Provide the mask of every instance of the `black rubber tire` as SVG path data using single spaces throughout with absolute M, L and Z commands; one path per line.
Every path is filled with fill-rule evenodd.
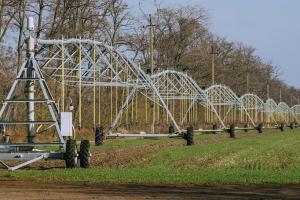
M 292 123 L 294 122 L 290 123 L 290 127 L 292 131 L 294 128 L 294 123 Z
M 79 158 L 80 160 L 80 167 L 83 168 L 89 168 L 90 166 L 90 144 L 89 140 L 82 140 L 80 146 Z
M 244 127 L 244 129 L 245 127 L 244 132 L 248 132 L 248 124 L 245 124 Z
M 284 130 L 284 123 L 281 123 L 279 127 L 279 128 L 281 131 L 282 133 Z
M 261 122 L 256 128 L 256 130 L 259 132 L 257 133 L 262 133 L 263 129 L 263 124 Z
M 64 155 L 64 158 L 66 163 L 66 167 L 69 168 L 75 168 L 77 165 L 77 154 L 76 141 L 71 139 L 68 139 L 66 143 L 66 151 Z
M 187 142 L 187 146 L 194 145 L 193 132 L 193 127 L 188 127 L 187 129 L 186 138 Z
M 213 130 L 217 130 L 218 129 L 218 125 L 217 124 L 213 124 L 212 129 Z M 211 133 L 216 134 L 216 132 L 214 131 Z
M 231 124 L 228 130 L 228 131 L 230 138 L 235 138 L 235 125 L 233 124 Z
M 104 131 L 103 127 L 97 127 L 95 131 L 95 145 L 98 146 L 103 145 L 104 138 L 104 134 L 103 129 Z
M 169 134 L 171 134 L 175 132 L 174 126 L 170 125 L 169 128 Z

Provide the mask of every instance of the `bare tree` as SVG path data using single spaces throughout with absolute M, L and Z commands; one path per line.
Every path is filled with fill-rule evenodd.
M 123 43 L 125 42 L 124 35 L 128 29 L 131 24 L 131 20 L 132 20 L 131 16 L 129 15 L 128 6 L 123 0 L 108 0 L 107 3 L 107 10 L 106 23 L 104 27 L 104 33 L 109 43 L 113 46 L 117 43 Z
M 17 11 L 14 7 L 15 3 L 17 3 L 17 1 L 15 0 L 0 0 L 0 42 L 2 42 L 6 34 L 10 27 L 17 12 Z
M 20 66 L 22 62 L 23 55 L 22 54 L 22 50 L 24 43 L 23 35 L 24 33 L 25 20 L 26 20 L 25 14 L 27 3 L 27 1 L 25 0 L 21 0 L 20 2 L 19 0 L 16 6 L 17 6 L 17 13 L 15 17 L 15 25 L 17 28 L 18 35 L 17 50 L 18 54 L 17 65 L 18 72 L 20 67 Z

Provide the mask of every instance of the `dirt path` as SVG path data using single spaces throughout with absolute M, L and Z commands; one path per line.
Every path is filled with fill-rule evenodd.
M 152 199 L 299 199 L 300 193 L 300 185 L 285 185 L 281 186 L 277 185 L 251 186 L 243 186 L 231 185 L 221 186 L 196 186 L 186 187 L 159 185 L 106 185 L 78 184 L 49 184 L 33 182 L 13 181 L 0 181 L 0 199 L 13 200 L 28 199 L 32 200 L 41 199 L 62 200 L 63 199 L 71 200 L 82 199 L 100 199 L 123 200 Z

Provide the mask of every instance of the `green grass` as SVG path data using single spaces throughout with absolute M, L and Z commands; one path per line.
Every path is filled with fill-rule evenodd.
M 115 168 L 110 169 L 106 168 L 74 169 L 27 170 L 21 170 L 14 172 L 0 171 L 0 177 L 8 179 L 12 179 L 48 181 L 69 181 L 73 182 L 84 181 L 100 183 L 146 183 L 183 184 L 252 184 L 273 183 L 277 184 L 300 183 L 300 128 L 292 131 L 288 130 L 281 134 L 278 130 L 272 130 L 272 133 L 258 134 L 254 132 L 245 134 L 239 134 L 237 139 L 231 141 L 226 134 L 206 135 L 196 136 L 197 145 L 191 146 L 177 145 L 167 148 L 163 148 L 156 152 L 146 155 L 146 161 L 142 164 L 133 165 L 128 167 L 119 169 Z M 103 147 L 96 147 L 101 148 L 111 147 L 114 148 L 126 148 L 130 147 L 168 142 L 170 139 L 148 139 L 144 140 L 134 140 L 110 142 Z M 175 141 L 179 139 L 171 139 L 171 141 Z

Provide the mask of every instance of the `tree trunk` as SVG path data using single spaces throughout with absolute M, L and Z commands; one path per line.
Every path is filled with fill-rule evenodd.
M 26 2 L 24 1 L 20 1 L 19 8 L 19 26 L 18 44 L 17 47 L 18 56 L 17 67 L 17 72 L 18 72 L 22 63 L 22 58 L 23 58 L 22 54 L 23 42 L 23 33 L 24 29 L 25 13 L 25 8 Z

